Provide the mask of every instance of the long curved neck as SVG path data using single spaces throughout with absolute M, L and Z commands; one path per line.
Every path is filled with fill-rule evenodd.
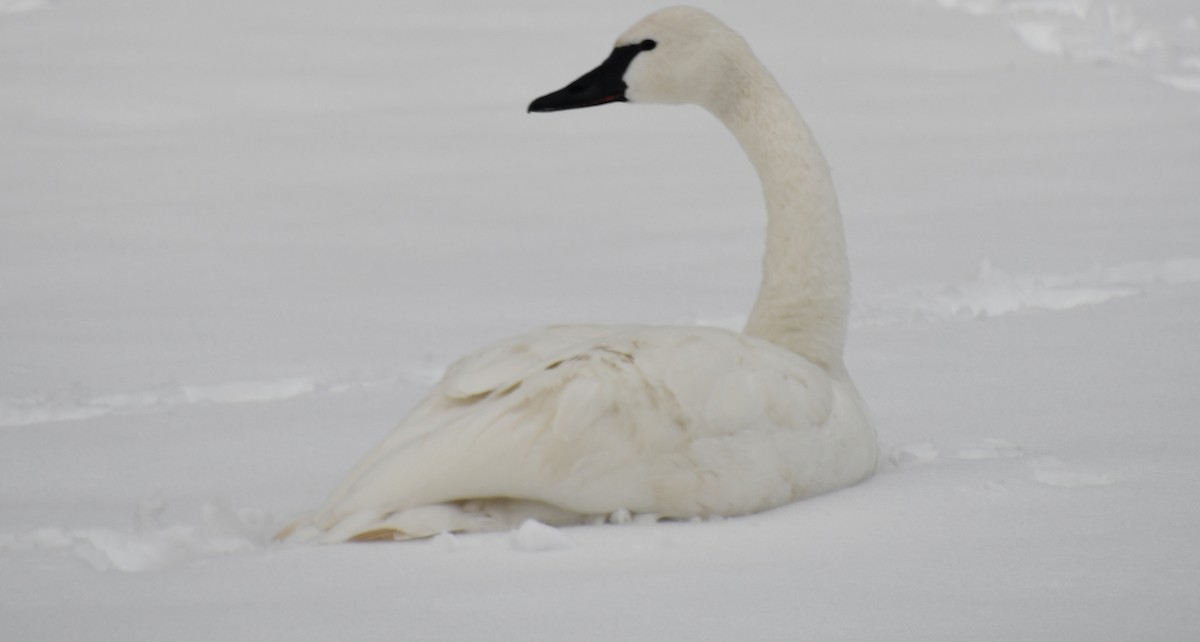
M 732 131 L 757 171 L 762 183 L 768 215 L 766 248 L 761 288 L 745 329 L 745 334 L 760 337 L 789 349 L 830 370 L 841 370 L 850 294 L 850 276 L 841 219 L 829 168 L 809 129 L 770 73 L 753 57 L 730 72 L 735 91 L 725 91 L 707 107 Z

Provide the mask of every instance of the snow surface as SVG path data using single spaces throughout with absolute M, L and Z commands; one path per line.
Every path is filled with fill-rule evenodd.
M 448 639 L 1179 640 L 1200 638 L 1200 472 L 1200 7 L 1192 0 L 814 0 L 792 3 L 706 2 L 706 6 L 745 34 L 799 103 L 832 161 L 845 214 L 857 292 L 847 360 L 874 414 L 884 453 L 878 476 L 854 488 L 744 519 L 660 524 L 622 514 L 601 525 L 560 530 L 530 522 L 514 531 L 389 545 L 282 547 L 268 544 L 277 525 L 316 504 L 456 356 L 496 338 L 554 322 L 742 323 L 756 290 L 763 220 L 757 182 L 731 137 L 700 109 L 618 106 L 560 114 L 525 115 L 527 101 L 568 81 L 603 59 L 612 38 L 650 9 L 640 2 L 296 0 L 0 0 L 0 638 L 7 640 L 297 640 Z

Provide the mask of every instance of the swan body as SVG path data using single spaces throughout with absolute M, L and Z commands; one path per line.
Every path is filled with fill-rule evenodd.
M 565 88 L 534 101 L 529 111 L 555 111 L 621 101 L 698 104 L 716 115 L 736 136 L 762 179 L 768 213 L 767 242 L 761 290 L 744 333 L 704 327 L 605 326 L 555 326 L 495 344 L 457 362 L 393 433 L 363 457 L 317 513 L 284 530 L 280 537 L 323 542 L 406 539 L 444 532 L 504 529 L 531 517 L 553 524 L 583 523 L 626 511 L 675 518 L 744 515 L 857 483 L 874 472 L 877 453 L 875 433 L 841 358 L 849 299 L 849 274 L 837 202 L 825 161 L 794 106 L 739 36 L 707 12 L 689 7 L 672 7 L 649 15 L 618 38 L 613 54 L 602 65 Z

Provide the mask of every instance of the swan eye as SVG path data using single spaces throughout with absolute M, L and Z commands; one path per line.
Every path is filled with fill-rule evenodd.
M 640 50 L 647 51 L 655 49 L 657 45 L 656 41 L 651 39 L 647 39 L 642 41 L 639 45 Z

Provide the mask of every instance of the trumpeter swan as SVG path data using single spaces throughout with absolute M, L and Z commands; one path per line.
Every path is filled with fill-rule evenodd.
M 322 542 L 409 539 L 443 532 L 504 529 L 530 517 L 555 525 L 586 522 L 620 511 L 674 518 L 752 513 L 856 483 L 874 473 L 877 453 L 875 434 L 842 360 L 850 281 L 840 215 L 827 164 L 793 104 L 740 36 L 704 10 L 675 6 L 650 14 L 621 35 L 607 61 L 564 88 L 533 101 L 528 111 L 549 112 L 617 102 L 695 104 L 713 113 L 736 137 L 761 178 L 767 210 L 767 238 L 761 288 L 743 333 L 705 327 L 593 326 L 554 327 L 497 343 L 455 363 L 431 392 L 383 442 L 367 453 L 316 513 L 286 529 L 280 536 Z

